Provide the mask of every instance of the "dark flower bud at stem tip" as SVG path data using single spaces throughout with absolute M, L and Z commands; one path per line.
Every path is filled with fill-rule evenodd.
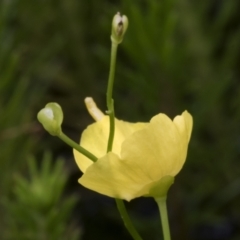
M 128 18 L 124 15 L 120 16 L 122 15 L 118 12 L 114 17 L 112 23 L 112 29 L 111 40 L 113 43 L 120 44 L 122 41 L 125 33 L 128 27 Z

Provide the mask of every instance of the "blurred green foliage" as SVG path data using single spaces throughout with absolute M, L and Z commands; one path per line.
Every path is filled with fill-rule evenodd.
M 28 159 L 29 176 L 29 180 L 19 175 L 15 175 L 15 183 L 12 192 L 12 199 L 4 198 L 3 204 L 8 214 L 5 219 L 6 223 L 6 227 L 3 231 L 2 229 L 3 239 L 8 239 L 31 240 L 36 239 L 43 240 L 50 239 L 48 240 L 70 239 L 72 240 L 79 239 L 80 233 L 80 229 L 76 229 L 73 225 L 69 224 L 69 218 L 77 199 L 76 197 L 72 196 L 62 199 L 63 191 L 68 179 L 68 175 L 64 169 L 64 163 L 61 159 L 57 159 L 56 164 L 52 166 L 52 157 L 47 151 L 42 160 L 39 171 L 36 160 L 33 157 Z
M 156 113 L 163 112 L 172 117 L 186 109 L 194 116 L 194 128 L 187 161 L 170 192 L 169 205 L 173 239 L 212 239 L 240 239 L 240 209 L 238 204 L 240 197 L 240 104 L 240 32 L 239 1 L 233 0 L 224 1 L 210 0 L 197 1 L 183 0 L 100 1 L 54 0 L 42 1 L 16 0 L 0 1 L 0 172 L 1 196 L 12 195 L 13 176 L 24 170 L 29 153 L 37 154 L 48 146 L 57 155 L 72 156 L 71 149 L 63 147 L 64 145 L 44 132 L 35 121 L 36 112 L 48 102 L 55 101 L 61 105 L 65 114 L 63 130 L 77 141 L 82 130 L 92 121 L 85 110 L 83 100 L 87 96 L 93 96 L 100 107 L 105 110 L 105 91 L 107 83 L 110 48 L 110 32 L 111 20 L 116 11 L 121 11 L 129 17 L 129 28 L 119 50 L 114 94 L 116 114 L 118 118 L 130 121 L 147 121 Z M 147 199 L 136 199 L 128 206 L 141 232 L 146 239 L 159 239 L 160 231 L 157 224 L 157 210 Z M 104 219 L 107 226 L 121 220 L 116 216 L 110 216 L 106 211 L 112 207 L 104 204 L 98 207 L 106 210 L 101 212 L 100 220 L 95 219 L 94 224 L 86 220 L 84 239 L 98 239 L 101 231 L 101 239 L 114 239 L 107 227 L 98 229 L 98 222 Z M 72 191 L 82 191 L 82 204 L 86 205 L 86 209 L 92 209 L 91 204 L 95 204 L 96 194 L 84 191 L 82 187 L 69 184 L 68 188 Z M 80 173 L 75 165 L 71 180 L 76 184 Z M 125 235 L 115 234 L 115 239 L 126 239 Z M 0 212 L 7 214 L 7 208 L 1 207 Z M 74 160 L 69 160 L 68 165 L 72 166 Z M 80 207 L 80 214 L 85 210 Z

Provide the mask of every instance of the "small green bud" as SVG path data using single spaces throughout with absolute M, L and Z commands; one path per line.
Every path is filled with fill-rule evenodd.
M 51 135 L 55 136 L 59 136 L 62 132 L 61 125 L 63 121 L 63 113 L 60 105 L 56 103 L 49 103 L 41 110 L 40 110 L 37 116 L 38 119 L 41 124 L 42 124 L 46 131 L 48 131 Z
M 121 16 L 122 15 L 118 12 L 114 17 L 112 23 L 112 29 L 111 40 L 113 43 L 120 44 L 122 41 L 125 33 L 128 27 L 128 19 L 125 15 Z

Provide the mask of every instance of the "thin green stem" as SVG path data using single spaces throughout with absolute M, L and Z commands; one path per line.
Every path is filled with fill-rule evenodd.
M 163 232 L 164 240 L 171 240 L 169 225 L 167 209 L 166 202 L 166 197 L 161 197 L 163 198 L 155 198 L 156 203 L 157 202 L 160 213 L 162 226 Z
M 107 100 L 107 106 L 108 110 L 107 112 L 109 115 L 110 124 L 109 125 L 109 135 L 107 148 L 107 152 L 109 152 L 112 150 L 114 138 L 115 128 L 115 121 L 114 106 L 114 102 L 112 97 L 114 80 L 115 70 L 116 61 L 117 51 L 118 44 L 112 42 L 111 53 L 110 67 L 110 71 L 109 75 L 106 100 Z M 134 240 L 142 240 L 142 239 L 134 227 L 130 219 L 124 204 L 123 200 L 119 199 L 115 199 L 119 212 L 127 229 Z
M 78 144 L 72 140 L 67 136 L 63 133 L 61 133 L 58 137 L 67 144 L 71 147 L 75 149 L 79 152 L 87 157 L 94 162 L 96 162 L 98 158 L 94 155 Z
M 112 97 L 113 88 L 115 71 L 116 59 L 117 54 L 117 50 L 118 44 L 112 42 L 111 52 L 110 69 L 109 77 L 108 82 L 107 92 L 107 96 L 106 96 L 108 112 L 110 121 L 109 131 L 109 135 L 107 148 L 107 152 L 110 152 L 112 149 L 114 137 L 115 129 L 115 124 L 114 117 L 115 119 L 114 112 L 114 103 Z
M 115 199 L 117 206 L 118 209 L 120 213 L 121 217 L 123 220 L 125 226 L 133 238 L 135 240 L 142 240 L 141 236 L 138 233 L 134 227 L 130 219 L 126 209 L 123 201 L 119 199 Z

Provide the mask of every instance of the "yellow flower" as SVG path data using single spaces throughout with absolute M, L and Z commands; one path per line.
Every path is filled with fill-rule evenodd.
M 134 198 L 142 196 L 163 197 L 165 196 L 175 177 L 181 169 L 186 159 L 188 144 L 190 139 L 192 128 L 192 117 L 186 110 L 180 115 L 175 117 L 173 121 L 164 114 L 159 114 L 153 117 L 149 123 L 130 123 L 115 119 L 115 134 L 112 152 L 106 153 L 109 130 L 109 117 L 103 114 L 96 106 L 91 98 L 86 98 L 86 104 L 89 112 L 97 121 L 89 126 L 84 131 L 81 138 L 80 145 L 98 157 L 97 162 L 93 162 L 78 152 L 74 150 L 75 161 L 84 174 L 79 180 L 79 183 L 92 190 L 111 197 L 122 199 L 129 201 Z

